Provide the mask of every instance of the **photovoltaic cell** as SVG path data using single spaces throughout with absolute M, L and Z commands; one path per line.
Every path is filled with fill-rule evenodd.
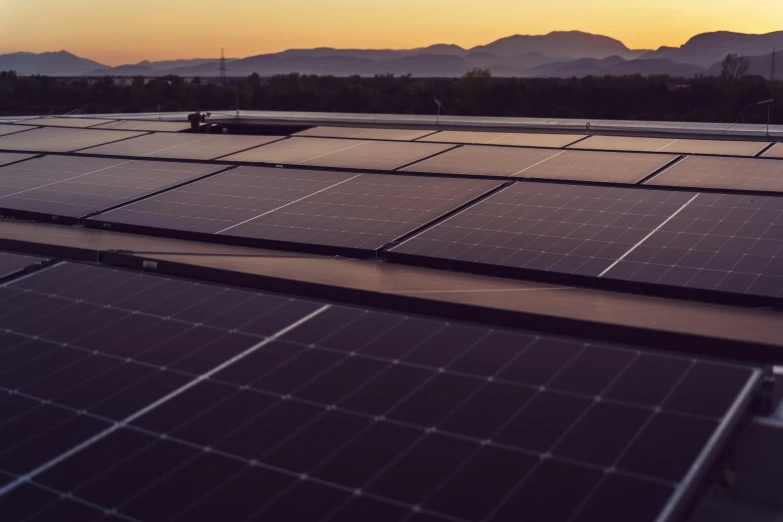
M 519 177 L 619 183 L 633 184 L 638 182 L 675 159 L 676 156 L 661 154 L 640 154 L 630 153 L 567 150 L 560 152 L 551 158 L 543 162 L 525 169 L 515 176 Z
M 85 128 L 107 123 L 111 122 L 114 120 L 93 118 L 70 118 L 44 117 L 23 121 L 16 123 L 19 125 L 54 126 L 59 127 Z
M 0 124 L 0 136 L 6 135 L 8 134 L 12 134 L 28 130 L 30 129 L 25 127 L 20 127 L 16 125 L 10 124 Z
M 766 191 L 779 192 L 783 191 L 783 162 L 765 159 L 745 158 L 724 158 L 700 156 L 689 156 L 649 180 L 644 184 L 652 185 L 741 190 Z
M 763 155 L 763 157 L 772 158 L 783 158 L 783 146 L 779 143 L 772 147 L 767 151 Z
M 0 450 L 0 508 L 13 520 L 181 520 L 356 520 L 561 521 L 627 520 L 653 522 L 666 509 L 686 500 L 696 478 L 688 472 L 697 461 L 710 461 L 722 447 L 707 441 L 725 437 L 760 381 L 760 372 L 753 368 L 566 339 L 318 303 L 105 268 L 64 263 L 0 288 L 0 300 L 15 306 L 0 309 L 2 331 L 0 403 L 4 416 Z
M 413 162 L 449 149 L 449 145 L 417 143 L 402 143 L 321 138 L 299 138 L 295 137 L 256 149 L 233 155 L 222 159 L 234 161 L 260 162 L 274 164 L 303 165 L 329 167 L 380 170 L 393 170 Z
M 126 131 L 106 131 L 87 129 L 59 128 L 55 127 L 45 127 L 8 135 L 0 136 L 0 150 L 38 151 L 43 152 L 71 152 L 85 148 L 134 137 L 141 136 L 143 133 Z
M 702 193 L 698 195 L 647 239 L 641 242 L 606 273 L 604 277 L 627 280 L 772 297 L 783 297 L 783 198 Z
M 43 214 L 78 218 L 217 171 L 226 167 L 215 165 L 145 161 L 135 161 L 69 156 L 47 156 L 0 168 L 0 209 L 29 211 Z
M 296 133 L 297 136 L 316 137 L 348 138 L 374 140 L 386 140 L 409 141 L 426 136 L 434 132 L 434 130 L 389 129 L 377 128 L 345 127 L 336 127 L 322 126 L 309 129 Z
M 0 153 L 0 166 L 20 161 L 34 157 L 35 156 L 27 154 L 7 153 Z
M 657 152 L 678 140 L 667 138 L 648 138 L 615 136 L 592 136 L 569 147 L 571 149 L 603 150 L 649 152 Z
M 486 145 L 491 144 L 495 145 L 562 148 L 584 137 L 583 135 L 555 134 L 510 133 L 467 131 L 442 131 L 419 140 L 420 141 Z
M 741 141 L 717 140 L 705 140 L 679 139 L 661 149 L 664 152 L 695 154 L 720 155 L 747 156 L 754 156 L 770 144 L 767 142 Z
M 692 198 L 693 193 L 589 186 L 520 182 L 505 189 L 394 247 L 390 252 L 485 264 L 593 276 L 598 276 Z
M 200 232 L 251 238 L 344 247 L 375 249 L 496 187 L 492 181 L 440 179 L 404 176 L 392 176 L 247 167 L 242 167 L 219 175 L 101 215 L 94 219 L 102 222 Z
M 207 160 L 214 159 L 246 149 L 266 144 L 281 138 L 276 136 L 254 136 L 164 133 L 152 133 L 136 139 L 92 148 L 80 152 L 91 154 L 142 157 L 191 159 L 198 160 Z
M 160 121 L 134 120 L 121 120 L 99 125 L 95 128 L 102 129 L 112 129 L 119 130 L 140 131 L 167 132 L 180 132 L 190 129 L 190 124 L 186 122 Z
M 543 162 L 556 155 L 558 151 L 547 149 L 535 149 L 477 146 L 468 145 L 460 147 L 406 167 L 403 171 L 431 173 L 440 173 L 470 175 L 479 175 L 512 177 L 537 164 Z
M 38 257 L 0 251 L 0 278 L 6 277 L 33 265 L 40 263 L 44 259 Z

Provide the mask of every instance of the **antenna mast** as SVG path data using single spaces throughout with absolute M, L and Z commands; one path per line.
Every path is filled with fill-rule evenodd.
M 227 73 L 226 61 L 223 48 L 222 50 L 221 48 L 220 67 L 220 77 L 223 81 L 224 80 L 226 79 Z

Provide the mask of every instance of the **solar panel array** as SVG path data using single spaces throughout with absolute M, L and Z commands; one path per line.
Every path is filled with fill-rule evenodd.
M 34 157 L 35 156 L 27 154 L 7 153 L 0 153 L 0 166 L 9 164 L 13 163 Z
M 707 140 L 679 139 L 660 150 L 667 152 L 690 154 L 725 155 L 748 156 L 754 156 L 770 144 L 766 142 L 742 141 L 716 140 Z
M 41 263 L 44 259 L 38 257 L 7 252 L 0 251 L 0 278 L 4 278 L 10 276 L 31 266 Z
M 442 131 L 418 140 L 433 142 L 494 145 L 562 148 L 583 138 L 585 135 L 556 134 L 509 133 L 469 131 Z
M 772 297 L 783 297 L 783 198 L 702 193 L 694 197 L 654 233 L 626 255 L 604 275 L 609 278 Z
M 8 134 L 12 134 L 29 130 L 28 128 L 19 127 L 19 126 L 11 124 L 0 124 L 0 136 L 6 135 Z
M 392 170 L 452 148 L 448 145 L 416 143 L 403 143 L 376 141 L 347 140 L 324 138 L 299 138 L 295 137 L 256 149 L 236 154 L 222 159 L 230 161 L 262 162 L 272 164 L 295 165 L 376 170 Z
M 777 143 L 762 155 L 763 157 L 772 158 L 778 158 L 783 159 L 783 145 Z
M 38 151 L 45 152 L 71 152 L 86 148 L 139 136 L 144 133 L 125 131 L 106 131 L 87 129 L 81 129 L 50 127 L 45 127 L 8 135 L 0 136 L 0 150 Z
M 694 485 L 693 467 L 715 457 L 726 429 L 738 419 L 761 374 L 753 368 L 530 334 L 332 305 L 66 262 L 0 288 L 0 336 L 0 406 L 3 422 L 0 451 L 0 509 L 9 520 L 46 521 L 59 520 L 334 520 L 566 521 L 627 520 L 651 522 L 682 507 Z
M 118 130 L 141 131 L 166 132 L 178 132 L 185 131 L 191 128 L 190 124 L 186 122 L 162 121 L 136 120 L 119 120 L 95 126 L 99 129 L 113 129 Z
M 376 249 L 426 223 L 498 186 L 492 181 L 356 174 L 248 167 L 241 167 L 221 174 L 94 217 L 99 222 L 227 235 L 260 239 L 366 249 Z
M 505 189 L 394 247 L 391 252 L 486 264 L 590 276 L 598 276 L 693 197 L 690 193 L 590 186 L 520 182 Z
M 769 159 L 739 158 L 724 158 L 701 156 L 688 156 L 644 183 L 650 185 L 737 190 L 783 192 L 783 162 Z
M 234 135 L 228 136 L 203 134 L 153 133 L 135 139 L 87 149 L 81 152 L 88 154 L 141 157 L 193 159 L 198 160 L 207 160 L 214 159 L 281 139 L 279 136 L 248 136 Z
M 660 151 L 677 140 L 666 138 L 644 138 L 620 136 L 592 136 L 586 139 L 570 146 L 571 149 L 630 151 L 655 152 Z
M 122 160 L 71 156 L 45 156 L 0 168 L 0 210 L 18 210 L 58 216 L 78 218 L 199 177 L 222 170 L 222 166 L 204 164 Z
M 355 127 L 336 127 L 320 126 L 296 133 L 297 136 L 316 137 L 348 138 L 374 140 L 386 140 L 411 141 L 431 134 L 436 131 L 427 129 L 422 130 L 400 129 L 367 128 Z
M 46 117 L 45 117 L 22 121 L 17 123 L 19 125 L 32 125 L 51 126 L 77 128 L 85 128 L 107 123 L 111 122 L 114 120 L 94 118 L 68 118 Z
M 508 148 L 466 145 L 406 167 L 402 171 L 429 173 L 438 173 L 468 175 L 478 175 L 512 177 L 537 164 L 543 162 L 557 154 L 557 150 L 545 149 Z

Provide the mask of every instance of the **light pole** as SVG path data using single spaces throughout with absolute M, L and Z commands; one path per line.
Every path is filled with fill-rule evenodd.
M 768 99 L 758 102 L 752 103 L 744 107 L 739 113 L 737 119 L 737 123 L 741 123 L 741 118 L 744 112 L 749 108 L 758 107 L 766 105 L 767 107 L 767 124 L 766 135 L 769 136 L 769 131 L 771 111 L 771 106 L 775 100 L 773 99 Z
M 435 98 L 433 98 L 433 100 L 438 107 L 438 109 L 436 119 L 436 126 L 440 125 L 439 124 L 439 118 L 441 111 L 444 107 L 442 103 L 439 99 Z

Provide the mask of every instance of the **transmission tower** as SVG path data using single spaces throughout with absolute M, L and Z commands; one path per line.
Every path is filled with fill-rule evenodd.
M 227 75 L 226 59 L 225 58 L 224 51 L 225 50 L 221 49 L 220 66 L 220 77 L 221 79 L 225 79 Z

